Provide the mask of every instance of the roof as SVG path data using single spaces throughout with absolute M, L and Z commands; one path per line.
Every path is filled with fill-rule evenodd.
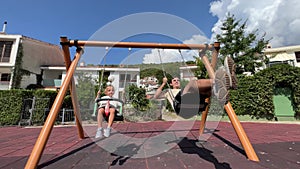
M 48 44 L 46 45 L 56 46 L 60 48 L 60 45 L 54 44 L 49 43 L 44 41 L 39 40 L 26 36 L 22 35 L 22 38 L 28 40 L 34 41 L 39 43 Z
M 295 45 L 297 46 L 289 46 L 281 47 L 273 48 L 269 48 L 265 49 L 264 53 L 266 54 L 275 53 L 283 52 L 292 51 L 300 51 L 300 45 Z

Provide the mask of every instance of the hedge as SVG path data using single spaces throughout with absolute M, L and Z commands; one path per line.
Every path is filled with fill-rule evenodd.
M 57 93 L 56 91 L 42 90 L 27 90 L 15 89 L 13 90 L 0 90 L 0 126 L 13 125 L 18 125 L 19 122 L 21 117 L 24 105 L 23 101 L 26 99 L 32 99 L 33 97 L 37 98 L 36 101 L 35 108 L 32 119 L 33 124 L 38 125 L 39 125 L 43 124 L 46 117 L 45 111 L 46 112 L 50 109 L 56 97 Z M 62 107 L 65 108 L 72 108 L 72 104 L 71 99 L 69 95 L 67 95 L 64 100 Z
M 238 89 L 230 91 L 230 101 L 237 115 L 249 115 L 253 118 L 257 119 L 262 118 L 272 119 L 274 116 L 274 106 L 273 101 L 274 89 L 278 87 L 281 88 L 287 87 L 291 89 L 292 93 L 291 100 L 295 114 L 296 119 L 300 119 L 300 68 L 287 65 L 276 65 L 259 72 L 252 76 L 239 76 Z M 38 98 L 36 104 L 33 119 L 33 124 L 43 124 L 45 117 L 45 111 L 47 108 L 51 108 L 57 94 L 57 91 L 37 90 L 23 90 L 18 89 L 14 90 L 0 90 L 0 126 L 11 125 L 16 125 L 19 123 L 23 107 L 23 101 L 26 99 Z M 72 109 L 71 95 L 67 94 L 64 100 L 62 107 Z M 213 104 L 210 109 L 214 109 Z M 48 98 L 46 100 L 40 98 Z
M 23 104 L 23 100 L 28 98 L 33 97 L 33 93 L 31 91 L 21 90 L 3 90 L 1 91 L 0 92 L 0 124 L 1 126 L 6 125 L 14 125 L 18 124 L 20 118 L 20 114 L 22 110 Z
M 234 90 L 230 91 L 230 96 L 232 105 L 237 115 L 249 115 L 253 118 L 257 119 L 262 118 L 272 119 L 275 114 L 273 101 L 274 89 L 277 88 L 287 87 L 291 89 L 292 93 L 292 100 L 291 100 L 295 114 L 295 118 L 299 120 L 300 114 L 300 68 L 284 64 L 276 65 L 269 68 L 263 70 L 257 73 L 253 76 L 245 76 L 239 77 L 238 90 Z

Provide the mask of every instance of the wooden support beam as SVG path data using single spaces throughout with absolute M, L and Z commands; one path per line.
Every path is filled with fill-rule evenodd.
M 45 122 L 38 138 L 35 144 L 28 160 L 26 164 L 25 169 L 32 169 L 36 168 L 43 152 L 50 135 L 54 125 L 56 119 L 59 112 L 64 99 L 64 97 L 73 77 L 74 72 L 77 65 L 79 61 L 81 56 L 81 52 L 77 52 L 75 58 L 71 64 L 68 71 L 67 70 L 66 76 L 60 89 L 53 104 L 51 108 L 48 116 Z
M 66 44 L 70 46 L 81 46 L 108 47 L 130 48 L 152 48 L 171 49 L 199 49 L 197 50 L 203 49 L 212 50 L 214 49 L 214 45 L 198 44 L 180 44 L 162 43 L 158 43 L 138 42 L 123 42 L 103 41 L 83 41 L 75 40 L 71 40 L 68 42 L 61 43 L 63 44 L 61 45 Z
M 204 132 L 207 118 L 210 104 L 210 98 L 206 98 L 205 102 L 208 103 L 208 104 L 205 109 L 202 113 L 201 115 L 201 119 L 199 129 L 199 139 Z
M 229 101 L 224 107 L 227 113 L 233 127 L 234 128 L 237 135 L 244 149 L 249 160 L 255 161 L 259 161 L 259 160 L 252 146 L 252 145 L 249 140 L 242 126 L 233 109 Z
M 74 111 L 76 124 L 79 136 L 82 140 L 84 138 L 84 134 L 82 124 L 81 115 L 80 110 L 78 106 L 79 104 L 77 98 L 77 94 L 75 88 L 75 82 L 74 77 L 72 77 L 71 82 L 69 87 L 70 87 L 72 103 Z M 65 65 L 66 67 L 66 71 L 70 71 L 69 70 L 71 63 L 71 59 L 70 55 L 69 46 L 65 44 L 69 41 L 68 40 L 66 37 L 61 37 L 60 40 L 61 40 L 62 48 L 64 55 Z M 78 48 L 78 50 L 83 50 L 80 48 Z M 84 51 L 79 51 L 82 52 Z
M 211 73 L 215 71 L 217 63 L 219 52 L 220 47 L 220 43 L 219 42 L 215 42 L 214 45 L 214 49 L 212 55 L 211 63 L 210 64 L 206 56 L 204 59 L 204 62 L 205 60 L 206 64 L 208 64 L 210 65 L 209 69 L 213 69 L 211 71 Z M 207 106 L 205 110 L 205 111 L 202 112 L 201 117 L 200 125 L 199 130 L 199 138 L 203 133 L 205 128 L 207 117 L 208 116 L 209 106 Z M 208 98 L 204 101 L 210 105 L 210 98 Z M 214 75 L 213 75 L 209 77 L 214 77 Z M 201 55 L 200 57 L 202 57 Z
M 249 159 L 253 161 L 259 161 L 259 160 L 248 138 L 233 109 L 229 101 L 224 107 L 227 113 L 235 131 L 245 151 L 248 158 Z M 215 78 L 214 69 L 206 56 L 204 56 L 206 55 L 202 56 L 202 60 L 205 65 L 206 69 L 208 72 L 210 79 L 214 79 Z M 202 121 L 201 119 L 201 124 L 205 124 L 207 114 L 204 114 Z M 199 133 L 204 131 L 204 129 L 200 128 L 199 131 Z

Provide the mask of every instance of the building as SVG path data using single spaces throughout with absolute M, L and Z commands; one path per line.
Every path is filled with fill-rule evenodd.
M 300 67 L 300 45 L 296 45 L 298 46 L 287 46 L 283 47 L 271 48 L 271 46 L 267 46 L 269 47 L 265 49 L 264 53 L 270 58 L 269 65 L 265 65 L 267 66 L 271 66 L 275 64 L 289 64 L 293 66 Z
M 198 79 L 195 77 L 194 70 L 195 72 L 198 68 L 198 66 L 194 65 L 188 65 L 186 66 L 182 66 L 179 68 L 180 72 L 180 79 L 183 80 L 190 81 L 192 79 Z
M 114 97 L 117 98 L 121 98 L 122 94 L 125 90 L 125 88 L 129 86 L 127 85 L 134 84 L 139 85 L 140 79 L 140 69 L 138 68 L 130 68 L 116 67 L 90 66 L 86 66 L 82 64 L 76 68 L 76 69 L 74 73 L 75 85 L 79 84 L 78 83 L 78 79 L 82 77 L 82 75 L 85 77 L 90 79 L 91 84 L 95 85 L 99 85 L 99 77 L 101 81 L 101 73 L 103 69 L 106 76 L 110 76 L 114 78 L 115 79 L 111 82 L 115 89 L 115 92 Z M 66 70 L 65 66 L 44 66 L 40 68 L 45 72 L 60 72 L 62 77 L 58 78 L 53 77 L 48 79 L 43 79 L 43 86 L 47 89 L 56 89 L 60 87 L 66 75 Z
M 14 88 L 28 88 L 36 86 L 41 86 L 43 78 L 58 78 L 61 74 L 61 72 L 44 72 L 41 68 L 42 66 L 49 65 L 64 66 L 64 59 L 62 51 L 59 46 L 44 42 L 21 35 L 11 35 L 1 32 L 0 35 L 0 75 L 1 79 L 0 84 L 0 90 L 8 90 Z
M 257 71 L 261 70 L 276 64 L 288 64 L 296 67 L 300 67 L 300 45 L 293 46 L 289 46 L 273 48 L 272 49 L 270 45 L 268 45 L 266 49 L 263 51 L 265 55 L 269 58 L 269 63 L 258 69 Z M 184 80 L 188 80 L 194 77 L 193 71 L 197 70 L 198 69 L 197 66 L 193 65 L 188 65 L 190 66 L 186 66 L 180 67 L 180 79 Z M 252 74 L 249 72 L 245 72 L 245 74 Z
M 16 35 L 6 34 L 4 30 L 0 34 L 0 90 L 9 90 L 15 88 L 32 89 L 37 88 L 41 88 L 49 90 L 55 90 L 61 87 L 62 83 L 66 74 L 66 68 L 64 62 L 64 57 L 60 45 L 56 45 L 45 42 L 21 35 Z M 91 76 L 96 85 L 97 81 L 99 78 L 99 72 L 103 69 L 105 70 L 105 74 L 112 75 L 116 80 L 112 82 L 115 87 L 115 97 L 119 98 L 121 92 L 123 92 L 125 86 L 131 83 L 139 84 L 139 72 L 140 72 L 139 68 L 110 67 L 86 66 L 81 64 L 76 69 L 74 76 L 76 81 L 77 76 L 83 72 L 87 76 Z

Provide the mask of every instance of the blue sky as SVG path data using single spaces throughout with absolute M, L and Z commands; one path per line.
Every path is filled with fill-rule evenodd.
M 267 33 L 267 38 L 271 39 L 272 46 L 299 45 L 299 41 L 297 37 L 300 37 L 298 29 L 300 25 L 300 13 L 294 12 L 300 9 L 300 3 L 296 0 L 267 0 L 263 1 L 255 0 L 251 1 L 235 0 L 220 0 L 216 1 L 208 0 L 191 0 L 187 1 L 179 0 L 111 0 L 107 1 L 91 0 L 82 1 L 72 0 L 62 0 L 64 1 L 54 0 L 43 1 L 37 0 L 10 0 L 1 2 L 0 11 L 0 23 L 7 21 L 6 33 L 11 34 L 19 34 L 43 41 L 59 45 L 59 36 L 66 36 L 71 39 L 87 40 L 99 30 L 114 21 L 126 16 L 138 13 L 147 12 L 155 12 L 164 13 L 176 16 L 196 26 L 203 34 L 203 36 L 211 40 L 215 33 L 220 33 L 219 27 L 227 12 L 234 14 L 238 19 L 247 20 L 248 27 L 246 28 L 250 31 L 257 29 Z M 151 36 L 151 33 L 144 36 L 139 35 L 130 37 L 129 40 L 134 41 L 165 42 L 174 42 L 174 39 L 161 36 Z M 181 39 L 184 43 L 193 42 L 204 42 L 205 40 L 196 40 L 200 36 L 192 36 Z M 170 29 L 171 32 L 179 28 L 175 26 Z M 115 51 L 117 55 L 125 55 L 122 52 Z M 134 24 L 129 25 L 124 25 L 131 27 L 138 26 Z M 154 52 L 147 50 L 140 53 Z M 114 28 L 123 31 L 123 27 L 118 28 Z M 153 58 L 150 53 L 148 58 Z M 158 25 L 150 25 L 154 28 Z M 105 38 L 100 40 L 106 40 Z
M 181 17 L 196 25 L 208 36 L 211 34 L 211 29 L 218 18 L 212 16 L 209 12 L 209 6 L 210 0 L 204 0 L 200 1 L 194 0 L 188 2 L 180 0 L 117 0 L 101 1 L 97 0 L 77 1 L 66 0 L 62 1 L 58 0 L 45 1 L 35 0 L 10 0 L 1 2 L 0 11 L 0 22 L 8 21 L 7 33 L 16 34 L 20 34 L 55 44 L 59 44 L 59 37 L 63 35 L 73 39 L 87 39 L 96 31 L 101 27 L 110 22 L 121 17 L 131 14 L 143 12 L 158 12 L 167 13 Z
M 211 0 L 204 0 L 200 1 L 194 0 L 189 1 L 175 0 L 119 0 L 101 1 L 97 0 L 77 1 L 66 0 L 62 1 L 56 0 L 47 1 L 31 0 L 11 0 L 1 2 L 0 11 L 0 22 L 7 21 L 6 32 L 9 34 L 19 34 L 54 44 L 59 44 L 59 36 L 66 36 L 70 39 L 74 39 L 87 40 L 100 28 L 109 23 L 119 18 L 132 14 L 144 12 L 157 12 L 170 14 L 180 17 L 197 26 L 207 37 L 211 37 L 211 30 L 217 19 L 209 13 L 210 4 Z M 172 42 L 170 39 L 157 36 L 148 36 L 146 37 L 136 36 L 136 39 L 131 37 L 131 41 L 167 42 Z M 122 53 L 114 53 L 118 54 L 122 55 Z

